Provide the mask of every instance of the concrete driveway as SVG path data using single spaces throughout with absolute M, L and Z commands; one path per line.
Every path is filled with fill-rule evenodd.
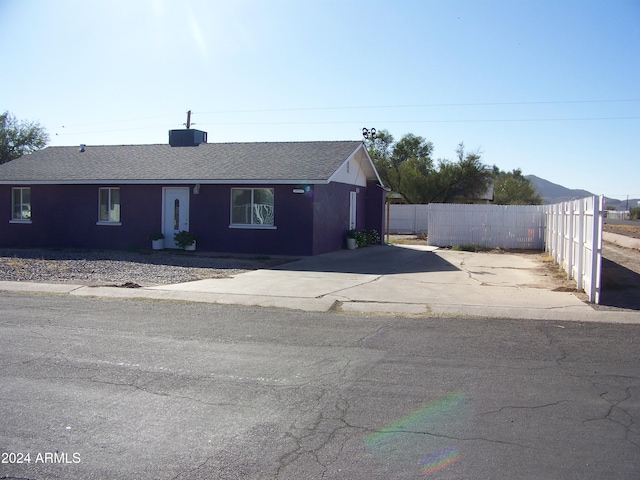
M 597 311 L 574 292 L 575 283 L 565 283 L 565 288 L 556 288 L 563 283 L 542 261 L 542 254 L 484 253 L 455 251 L 425 246 L 392 245 L 369 247 L 352 251 L 346 250 L 305 258 L 272 268 L 252 271 L 231 277 L 208 279 L 183 283 L 131 289 L 74 285 L 50 285 L 9 282 L 0 282 L 0 290 L 39 291 L 76 296 L 155 299 L 282 308 L 322 312 L 330 311 L 358 314 L 390 314 L 408 316 L 463 316 L 640 323 L 640 315 L 633 311 Z
M 519 318 L 630 321 L 638 321 L 637 314 L 622 312 L 604 312 L 596 311 L 572 292 L 552 290 L 558 286 L 536 254 L 507 254 L 462 252 L 423 246 L 393 246 L 370 247 L 353 251 L 344 250 L 306 258 L 270 269 L 253 271 L 225 279 L 209 279 L 180 284 L 151 287 L 145 290 L 158 293 L 190 295 L 194 298 L 219 303 L 281 307 L 315 311 L 335 311 L 370 314 L 376 313 L 410 315 L 457 315 Z

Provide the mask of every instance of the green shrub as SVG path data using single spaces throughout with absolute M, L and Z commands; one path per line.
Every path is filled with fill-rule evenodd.
M 379 234 L 376 230 L 372 229 L 373 230 L 368 230 L 364 232 L 367 239 L 367 244 L 370 245 L 375 245 L 380 243 L 380 238 Z
M 640 207 L 635 207 L 630 209 L 630 219 L 635 220 L 640 220 Z
M 196 234 L 184 230 L 174 234 L 174 241 L 180 248 L 184 248 L 193 244 L 197 239 Z
M 378 232 L 374 229 L 370 230 L 357 230 L 354 229 L 347 231 L 347 238 L 355 238 L 358 248 L 370 245 L 380 244 L 380 236 Z

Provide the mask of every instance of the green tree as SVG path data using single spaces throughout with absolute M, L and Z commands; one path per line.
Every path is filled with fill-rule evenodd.
M 25 155 L 44 148 L 49 140 L 49 136 L 45 129 L 35 122 L 19 121 L 6 110 L 0 117 L 0 165 Z
M 432 157 L 434 145 L 423 138 L 412 134 L 406 134 L 397 143 L 387 130 L 380 130 L 375 139 L 367 140 L 367 147 L 384 184 L 400 195 L 407 203 L 447 203 L 470 200 L 477 197 L 487 189 L 491 176 L 490 170 L 483 164 L 478 153 L 465 153 L 463 144 L 459 145 L 457 152 L 458 158 L 457 162 L 440 159 L 435 163 Z
M 411 203 L 418 194 L 416 190 L 421 179 L 430 173 L 433 168 L 433 162 L 430 156 L 433 150 L 433 145 L 422 138 L 411 134 L 406 135 L 396 143 L 393 137 L 386 129 L 378 132 L 374 139 L 368 141 L 368 149 L 384 184 L 399 194 L 407 201 Z
M 430 202 L 449 203 L 470 201 L 480 198 L 487 190 L 491 180 L 491 173 L 488 167 L 482 163 L 480 153 L 476 152 L 465 153 L 464 144 L 460 143 L 456 151 L 458 158 L 457 162 L 446 160 L 439 160 L 439 169 L 436 173 L 435 178 L 437 185 L 432 191 Z
M 530 180 L 523 176 L 521 169 L 515 169 L 511 172 L 501 171 L 498 167 L 494 165 L 492 174 L 493 176 L 494 204 L 505 205 L 537 205 L 542 204 L 542 198 L 537 193 L 535 187 Z

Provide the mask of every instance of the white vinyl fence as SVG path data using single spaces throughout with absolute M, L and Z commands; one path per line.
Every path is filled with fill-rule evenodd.
M 389 233 L 394 234 L 415 234 L 428 232 L 428 211 L 429 205 L 423 204 L 391 204 L 389 207 Z
M 600 303 L 602 251 L 602 239 L 604 208 L 604 196 L 593 196 L 577 200 L 546 206 L 546 251 L 552 255 L 556 264 L 560 265 L 567 273 L 567 277 L 576 281 L 578 289 L 586 292 L 591 303 Z
M 545 206 L 509 206 L 478 204 L 428 204 L 428 244 L 442 247 L 466 245 L 475 245 L 487 248 L 528 249 L 544 250 Z
M 620 220 L 629 220 L 630 218 L 630 211 L 605 211 L 604 217 L 606 218 Z

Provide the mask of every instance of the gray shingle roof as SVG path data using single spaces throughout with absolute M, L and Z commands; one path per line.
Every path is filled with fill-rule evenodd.
M 0 166 L 0 183 L 21 182 L 74 183 L 150 181 L 191 181 L 195 180 L 217 182 L 246 181 L 326 181 L 363 144 L 359 141 L 330 141 L 326 142 L 286 142 L 202 144 L 194 147 L 172 147 L 168 145 L 87 146 L 83 153 L 78 147 L 50 147 L 7 163 Z

